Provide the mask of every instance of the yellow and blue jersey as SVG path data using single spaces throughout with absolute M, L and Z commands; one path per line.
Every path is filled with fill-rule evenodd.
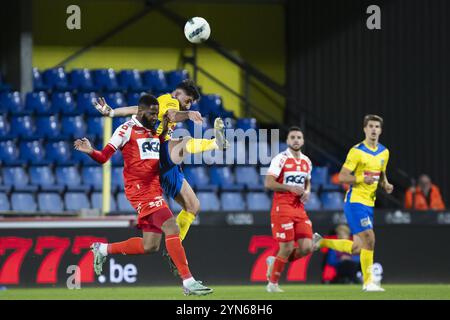
M 164 114 L 170 109 L 174 109 L 179 112 L 180 108 L 179 101 L 171 96 L 171 94 L 165 94 L 160 96 L 157 99 L 159 103 L 159 108 L 158 121 L 156 125 L 157 127 L 156 131 L 158 135 L 159 134 L 163 131 L 163 127 L 162 122 Z M 177 123 L 173 122 L 169 122 L 168 128 L 169 128 L 167 136 L 166 135 L 165 140 L 170 140 L 174 129 Z
M 357 180 L 362 180 L 364 176 L 369 175 L 373 176 L 375 179 L 375 183 L 369 185 L 363 182 L 355 184 L 347 191 L 345 198 L 345 202 L 352 203 L 359 203 L 367 206 L 374 207 L 376 196 L 376 192 L 381 174 L 386 172 L 387 165 L 389 158 L 389 150 L 381 144 L 378 144 L 375 149 L 370 148 L 366 143 L 362 142 L 352 147 L 348 154 L 343 167 L 353 172 L 356 178 L 361 177 Z

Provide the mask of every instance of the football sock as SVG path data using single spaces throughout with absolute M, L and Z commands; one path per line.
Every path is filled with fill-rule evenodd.
M 320 243 L 320 247 L 323 248 L 323 247 L 335 250 L 340 252 L 344 252 L 352 255 L 352 251 L 353 241 L 349 240 L 344 240 L 326 239 L 322 239 Z
M 287 262 L 287 260 L 277 256 L 274 262 L 274 263 L 271 275 L 270 276 L 270 282 L 275 284 L 278 283 L 280 277 L 282 273 Z
M 145 253 L 143 243 L 143 239 L 139 237 L 135 237 L 129 239 L 125 241 L 108 244 L 107 249 L 107 253 L 110 254 L 138 255 L 143 254 Z
M 183 241 L 189 229 L 191 224 L 192 224 L 196 217 L 195 215 L 185 210 L 181 210 L 176 219 L 176 221 L 179 227 L 180 231 L 179 235 L 181 240 Z
M 217 149 L 219 148 L 216 142 L 216 139 L 201 139 L 191 138 L 186 144 L 186 149 L 188 152 L 192 154 L 199 153 L 211 150 Z
M 368 283 L 372 280 L 372 271 L 373 261 L 374 251 L 371 250 L 361 249 L 360 258 L 361 268 L 363 275 L 364 284 L 366 285 Z
M 175 264 L 182 279 L 185 280 L 191 278 L 192 276 L 189 269 L 188 264 L 185 253 L 185 251 L 181 243 L 181 240 L 178 234 L 172 235 L 166 235 L 165 242 L 167 251 Z

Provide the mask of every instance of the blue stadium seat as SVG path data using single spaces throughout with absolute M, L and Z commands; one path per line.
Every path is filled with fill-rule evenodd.
M 122 191 L 125 189 L 124 188 L 123 167 L 114 167 L 113 166 L 111 175 L 112 175 L 111 179 L 112 183 L 112 190 L 114 193 L 117 189 L 118 191 Z
M 29 169 L 30 180 L 32 185 L 36 185 L 45 191 L 49 191 L 62 192 L 64 188 L 62 185 L 57 185 L 55 177 L 52 171 L 49 166 L 31 166 Z
M 51 140 L 65 140 L 69 138 L 68 136 L 61 133 L 61 127 L 59 119 L 57 115 L 52 115 L 48 116 L 40 116 L 36 117 L 36 126 L 40 134 L 44 137 Z
M 221 195 L 221 206 L 222 210 L 227 211 L 241 211 L 246 210 L 246 205 L 241 193 L 235 192 L 223 192 Z
M 120 211 L 127 212 L 131 214 L 135 214 L 136 212 L 136 211 L 131 205 L 127 199 L 124 192 L 119 192 L 117 195 L 117 207 L 118 211 Z
M 125 123 L 131 119 L 131 117 L 114 117 L 113 120 L 113 131 L 115 130 L 121 125 Z
M 91 73 L 89 69 L 84 68 L 82 69 L 73 69 L 70 73 L 70 83 L 73 88 L 75 88 L 79 91 L 84 92 L 96 91 L 99 89 L 95 87 Z
M 68 117 L 63 117 L 61 123 L 62 133 L 71 137 L 76 138 L 82 138 L 86 136 L 86 132 L 87 130 L 85 122 L 82 116 L 66 116 Z
M 110 69 L 98 69 L 93 71 L 94 81 L 94 85 L 101 90 L 110 92 L 113 91 L 118 91 L 122 89 L 118 84 L 115 71 L 113 69 L 109 68 Z
M 12 209 L 13 211 L 24 212 L 36 212 L 37 210 L 37 206 L 36 202 L 32 193 L 31 193 L 16 192 L 11 195 L 11 201 Z
M 220 96 L 218 95 L 212 94 L 208 94 L 210 95 L 204 95 L 202 96 L 199 104 L 200 106 L 200 113 L 204 116 L 209 116 L 214 117 L 219 115 L 222 105 L 222 100 Z
M 0 141 L 3 140 L 10 140 L 14 137 L 12 136 L 14 135 L 10 134 L 10 125 L 5 114 L 0 114 Z
M 312 210 L 320 210 L 321 208 L 321 202 L 316 192 L 311 192 L 310 195 L 309 200 L 306 202 L 305 207 L 305 208 L 307 211 Z
M 187 70 L 175 70 L 166 73 L 166 77 L 169 91 L 171 91 L 175 90 L 176 86 L 184 80 L 189 78 L 189 74 Z
M 244 185 L 250 190 L 264 190 L 264 184 L 255 166 L 244 166 L 246 167 L 237 166 L 236 169 L 236 182 L 240 184 Z
M 37 191 L 38 187 L 29 184 L 29 177 L 24 168 L 22 167 L 5 167 L 2 169 L 3 175 L 3 181 L 4 185 L 11 186 L 18 191 L 23 191 L 30 192 Z
M 44 82 L 41 73 L 37 68 L 33 68 L 33 90 L 36 91 L 45 91 L 49 89 L 49 88 Z
M 313 167 L 313 169 L 311 175 L 311 180 L 315 185 L 319 185 L 321 186 L 325 185 L 329 181 L 328 172 L 328 168 L 326 167 Z
M 67 76 L 65 72 L 64 68 L 60 67 L 59 68 L 55 68 L 44 70 L 43 75 L 44 83 L 55 91 L 69 91 L 72 89 L 70 85 L 69 84 Z
M 66 210 L 71 211 L 79 211 L 83 209 L 90 209 L 91 207 L 90 202 L 85 192 L 66 192 L 64 196 L 64 202 Z
M 172 212 L 176 215 L 182 210 L 182 208 L 174 199 L 170 198 L 169 198 L 167 202 Z
M 246 201 L 248 210 L 259 211 L 264 211 L 269 212 L 271 211 L 271 207 L 272 205 L 271 200 L 268 195 L 264 192 L 248 192 L 246 196 Z
M 32 165 L 49 165 L 50 163 L 45 156 L 45 151 L 41 141 L 37 140 L 30 141 L 22 141 L 19 148 L 20 150 L 20 158 L 28 162 Z
M 60 112 L 64 115 L 76 115 L 81 113 L 78 109 L 75 104 L 74 98 L 70 92 L 54 92 L 52 95 L 51 99 L 52 103 L 52 113 L 56 113 Z
M 210 190 L 217 191 L 217 185 L 213 185 L 210 181 L 210 178 L 207 171 L 205 167 L 201 166 L 185 166 L 183 169 L 184 174 L 186 179 L 192 187 L 198 190 Z
M 59 194 L 55 192 L 42 192 L 37 194 L 38 203 L 39 207 L 39 211 L 44 212 L 54 213 L 63 212 L 64 210 L 63 203 L 61 198 Z
M 198 191 L 197 196 L 200 202 L 200 206 L 202 211 L 219 211 L 221 210 L 220 205 L 220 201 L 215 192 L 199 192 Z
M 75 163 L 71 160 L 71 151 L 72 149 L 70 145 L 65 141 L 55 141 L 53 142 L 48 142 L 46 145 L 46 157 L 49 161 L 57 163 L 59 165 L 71 165 Z
M 255 118 L 241 118 L 237 120 L 236 127 L 237 129 L 241 129 L 245 131 L 251 129 L 253 129 L 258 130 L 257 121 Z
M 93 192 L 90 197 L 92 206 L 93 209 L 97 209 L 102 210 L 103 205 L 102 198 L 102 192 Z M 117 208 L 116 201 L 113 195 L 111 195 L 110 202 L 110 211 L 117 211 Z
M 40 92 L 30 92 L 26 94 L 25 103 L 25 107 L 26 109 L 39 115 L 49 115 L 53 112 L 46 93 L 42 91 L 38 91 Z
M 103 135 L 104 117 L 89 117 L 87 121 L 87 133 L 91 136 L 96 136 L 94 137 L 99 138 L 103 137 Z
M 20 136 L 23 139 L 36 139 L 40 138 L 40 133 L 36 132 L 36 128 L 35 125 L 34 120 L 31 116 L 27 115 L 23 115 L 25 116 L 13 116 L 11 119 L 11 129 L 10 133 L 16 136 Z
M 77 96 L 77 112 L 82 113 L 89 114 L 87 115 L 101 116 L 101 115 L 96 109 L 94 106 L 94 102 L 95 102 L 98 96 L 95 92 L 82 92 L 84 93 L 79 93 Z
M 126 69 L 119 72 L 118 77 L 119 83 L 121 87 L 125 89 L 129 92 L 138 92 L 147 90 L 151 87 L 149 86 L 145 87 L 143 84 L 140 73 L 137 69 Z
M 116 93 L 108 93 L 105 97 L 106 102 L 113 108 L 123 107 L 126 106 L 126 102 L 124 97 L 122 93 L 118 92 L 114 92 Z M 99 114 L 97 110 L 96 112 Z
M 20 159 L 20 156 L 19 149 L 13 141 L 9 140 L 10 141 L 0 141 L 0 160 L 3 165 L 14 166 L 25 164 L 24 160 Z
M 83 167 L 82 169 L 82 173 L 83 183 L 88 186 L 90 186 L 94 188 L 94 190 L 102 190 L 102 167 L 98 166 L 94 166 L 96 167 Z
M 343 199 L 343 195 L 339 192 L 323 192 L 321 196 L 321 200 L 323 207 L 324 210 L 343 210 L 344 203 Z
M 6 92 L 0 93 L 0 112 L 3 113 L 10 112 L 14 114 L 22 114 L 26 113 L 21 97 L 20 92 L 16 91 L 12 92 Z
M 114 166 L 118 166 L 122 167 L 124 164 L 122 153 L 120 151 L 116 151 L 111 158 L 112 165 Z
M 9 200 L 6 193 L 2 192 L 0 192 L 0 212 L 5 211 L 9 211 L 11 208 Z
M 240 191 L 244 189 L 244 185 L 237 183 L 236 183 L 234 175 L 230 168 L 231 167 L 211 167 L 209 173 L 210 171 L 211 180 L 212 184 L 214 184 L 220 186 L 222 190 L 236 191 Z
M 151 88 L 152 92 L 156 94 L 164 93 L 169 91 L 169 90 L 167 82 L 166 77 L 163 70 L 147 70 L 142 73 L 142 78 L 144 86 L 147 87 Z
M 60 166 L 56 168 L 56 176 L 57 184 L 60 185 L 66 186 L 68 190 L 73 191 L 81 191 L 86 192 L 90 190 L 90 187 L 83 184 L 82 181 L 81 176 L 76 166 Z

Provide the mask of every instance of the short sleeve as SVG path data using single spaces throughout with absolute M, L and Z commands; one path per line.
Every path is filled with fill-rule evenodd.
M 390 154 L 388 149 L 386 149 L 386 155 L 385 155 L 382 167 L 382 172 L 386 172 L 387 168 L 387 166 L 389 159 Z
M 130 140 L 132 125 L 128 123 L 124 123 L 116 129 L 114 133 L 109 142 L 109 144 L 113 146 L 116 150 L 118 149 L 122 149 L 126 143 Z
M 282 169 L 286 160 L 286 157 L 281 154 L 278 155 L 272 159 L 270 166 L 268 170 L 267 175 L 271 175 L 277 178 L 280 176 Z
M 308 176 L 308 180 L 311 180 L 312 171 L 313 167 L 311 160 L 308 158 L 307 157 L 308 167 L 309 165 Z
M 359 153 L 356 148 L 352 148 L 349 152 L 347 156 L 346 160 L 343 166 L 345 168 L 351 171 L 351 172 L 355 171 L 356 168 L 360 159 Z

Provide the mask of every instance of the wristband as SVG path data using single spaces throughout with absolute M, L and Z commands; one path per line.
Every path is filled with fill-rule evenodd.
M 114 117 L 115 111 L 114 109 L 110 109 L 112 110 L 110 111 L 108 116 L 112 118 Z

